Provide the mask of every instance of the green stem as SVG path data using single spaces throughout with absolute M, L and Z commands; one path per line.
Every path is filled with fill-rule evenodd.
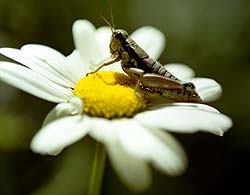
M 96 147 L 96 149 L 93 163 L 91 172 L 89 185 L 88 188 L 88 195 L 99 195 L 101 191 L 102 181 L 104 172 L 106 157 L 106 152 L 105 148 L 101 143 L 97 142 Z

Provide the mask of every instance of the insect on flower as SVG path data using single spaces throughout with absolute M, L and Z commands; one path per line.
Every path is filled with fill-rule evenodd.
M 90 183 L 89 194 L 96 194 L 95 192 L 91 193 L 92 188 L 99 189 L 91 183 L 100 183 L 104 160 L 104 148 L 100 144 L 104 145 L 112 165 L 123 183 L 130 189 L 136 192 L 140 192 L 147 189 L 152 182 L 150 167 L 151 166 L 162 172 L 173 176 L 181 174 L 187 167 L 187 157 L 179 142 L 168 132 L 191 133 L 199 131 L 210 132 L 220 136 L 232 126 L 231 119 L 214 108 L 208 105 L 188 103 L 167 103 L 162 106 L 152 108 L 144 100 L 137 97 L 136 84 L 142 92 L 147 90 L 151 94 L 158 93 L 162 87 L 164 94 L 183 90 L 176 90 L 176 81 L 184 88 L 184 83 L 172 77 L 163 75 L 161 71 L 151 68 L 149 63 L 152 59 L 139 49 L 130 44 L 124 44 L 130 40 L 121 36 L 125 40 L 116 38 L 114 29 L 110 49 L 115 59 L 121 61 L 124 69 L 130 76 L 116 72 L 116 66 L 107 71 L 85 76 L 87 72 L 93 70 L 93 64 L 109 54 L 106 42 L 107 27 L 96 29 L 92 23 L 86 20 L 77 20 L 73 25 L 73 37 L 76 48 L 72 54 L 65 56 L 56 50 L 47 46 L 35 44 L 24 45 L 21 49 L 9 48 L 0 48 L 1 54 L 17 62 L 0 61 L 0 80 L 37 97 L 57 104 L 47 115 L 41 128 L 33 138 L 30 147 L 36 153 L 42 154 L 57 155 L 65 148 L 84 138 L 88 135 L 98 142 L 97 153 L 93 167 L 91 181 L 95 177 L 95 181 Z M 195 83 L 200 96 L 206 101 L 216 100 L 220 95 L 222 90 L 220 85 L 214 80 L 206 78 L 192 78 L 192 72 L 184 65 L 172 65 L 173 72 L 181 78 L 189 78 Z M 141 27 L 130 36 L 139 37 L 138 42 L 155 43 L 144 47 L 151 50 L 150 56 L 158 57 L 163 44 L 162 33 L 152 27 Z M 173 100 L 177 99 L 175 95 L 169 94 Z M 133 70 L 144 74 L 133 74 Z M 169 89 L 172 83 L 174 89 Z M 140 57 L 141 53 L 147 57 Z M 135 83 L 130 77 L 134 77 Z
M 110 44 L 110 52 L 112 58 L 100 65 L 94 72 L 99 71 L 102 67 L 110 65 L 116 62 L 121 61 L 121 66 L 124 72 L 126 72 L 136 83 L 136 91 L 151 95 L 157 94 L 168 99 L 177 101 L 192 102 L 200 103 L 203 101 L 198 94 L 193 83 L 189 82 L 185 82 L 179 79 L 169 72 L 166 67 L 161 64 L 157 61 L 152 58 L 133 40 L 125 30 L 121 29 L 116 29 L 103 17 L 104 21 L 108 24 L 112 32 Z

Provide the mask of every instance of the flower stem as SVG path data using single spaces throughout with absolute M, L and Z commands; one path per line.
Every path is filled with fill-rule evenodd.
M 106 152 L 105 148 L 101 143 L 97 142 L 96 145 L 96 149 L 93 163 L 91 172 L 89 185 L 88 188 L 88 195 L 99 195 L 101 191 L 102 181 L 104 172 L 106 157 Z

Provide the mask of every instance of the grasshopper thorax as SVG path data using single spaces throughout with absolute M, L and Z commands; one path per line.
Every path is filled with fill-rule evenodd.
M 117 55 L 120 48 L 122 47 L 123 43 L 125 43 L 127 38 L 128 38 L 128 34 L 125 30 L 121 29 L 117 29 L 112 32 L 112 34 L 110 44 L 110 53 L 113 55 Z

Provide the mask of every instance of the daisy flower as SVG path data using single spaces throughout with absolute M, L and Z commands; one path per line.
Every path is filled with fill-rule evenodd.
M 139 191 L 146 189 L 151 182 L 150 164 L 157 170 L 170 175 L 177 175 L 183 172 L 187 166 L 187 159 L 184 151 L 179 143 L 169 132 L 192 133 L 199 131 L 209 132 L 222 136 L 224 132 L 230 128 L 232 124 L 231 119 L 210 106 L 203 104 L 179 102 L 171 103 L 166 103 L 158 107 L 150 108 L 146 101 L 136 95 L 134 84 L 128 76 L 122 73 L 120 63 L 116 63 L 103 69 L 97 73 L 86 75 L 98 66 L 102 62 L 110 56 L 109 49 L 109 44 L 111 33 L 109 27 L 101 27 L 97 29 L 87 20 L 77 20 L 73 26 L 73 35 L 76 48 L 69 56 L 65 56 L 59 52 L 49 47 L 35 44 L 24 45 L 21 49 L 1 48 L 0 53 L 19 63 L 7 62 L 0 62 L 0 80 L 33 95 L 40 98 L 57 104 L 47 115 L 41 128 L 31 141 L 31 148 L 34 152 L 42 154 L 57 155 L 66 147 L 89 135 L 100 143 L 104 145 L 110 160 L 119 178 L 132 190 Z M 194 73 L 188 66 L 181 64 L 167 64 L 168 70 L 176 76 L 185 81 L 189 81 L 194 83 L 201 98 L 205 101 L 217 100 L 221 93 L 221 87 L 216 81 L 206 78 L 194 78 Z M 163 34 L 155 28 L 147 26 L 134 31 L 130 36 L 152 57 L 157 60 L 165 45 L 165 39 Z

